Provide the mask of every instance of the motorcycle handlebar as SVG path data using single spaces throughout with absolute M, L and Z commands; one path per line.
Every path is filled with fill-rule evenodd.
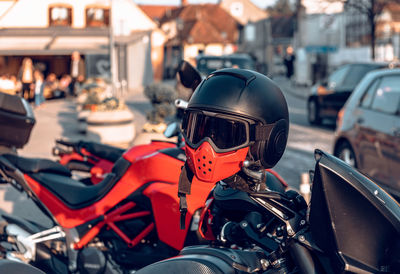
M 74 142 L 68 141 L 61 139 L 57 139 L 56 142 L 58 144 L 65 145 L 63 146 L 73 147 L 77 146 L 79 142 Z

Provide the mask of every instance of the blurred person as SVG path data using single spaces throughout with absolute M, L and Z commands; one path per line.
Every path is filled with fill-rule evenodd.
M 39 70 L 35 70 L 34 73 L 34 96 L 35 106 L 38 107 L 42 104 L 44 100 L 43 94 L 43 90 L 44 84 L 43 86 L 44 78 L 44 77 L 41 71 Z
M 72 94 L 71 90 L 70 89 L 72 80 L 70 75 L 65 74 L 59 79 L 58 89 L 65 92 L 65 94 Z
M 294 73 L 294 64 L 295 56 L 293 50 L 294 49 L 290 46 L 288 46 L 286 50 L 286 54 L 285 54 L 283 62 L 286 68 L 286 77 L 290 79 L 291 77 Z
M 44 98 L 52 98 L 54 93 L 58 88 L 59 82 L 55 73 L 51 73 L 49 74 L 48 74 L 44 82 L 44 86 L 43 91 Z
M 79 85 L 83 83 L 85 79 L 85 64 L 81 57 L 79 52 L 78 51 L 74 51 L 71 56 L 71 71 L 70 75 L 71 77 L 71 81 L 69 89 L 71 97 L 76 95 L 75 85 L 76 86 L 77 82 Z
M 7 94 L 15 95 L 16 93 L 16 82 L 11 79 L 11 76 L 7 74 L 3 74 L 0 78 L 0 92 L 9 93 Z
M 21 91 L 21 85 L 22 87 L 20 80 L 19 82 L 16 76 L 12 74 L 9 78 L 11 82 L 12 82 L 15 87 L 15 93 L 18 94 L 19 94 L 20 89 Z
M 21 96 L 29 101 L 31 98 L 30 93 L 34 79 L 33 74 L 34 71 L 32 59 L 28 57 L 25 57 L 22 62 L 22 64 L 18 74 L 18 79 L 21 81 L 22 85 L 21 90 L 22 88 L 22 92 Z

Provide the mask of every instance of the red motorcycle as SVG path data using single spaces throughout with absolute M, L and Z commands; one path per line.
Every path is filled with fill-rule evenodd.
M 140 145 L 127 150 L 113 165 L 102 181 L 90 186 L 71 179 L 71 171 L 61 164 L 49 160 L 26 158 L 12 154 L 4 154 L 0 156 L 0 173 L 3 182 L 10 184 L 22 192 L 26 193 L 53 222 L 53 227 L 46 227 L 28 220 L 6 214 L 2 215 L 6 222 L 2 227 L 0 243 L 2 247 L 0 251 L 4 257 L 30 263 L 47 272 L 54 273 L 84 272 L 91 273 L 122 273 L 177 254 L 185 245 L 198 243 L 197 231 L 200 212 L 212 186 L 194 182 L 192 189 L 193 198 L 188 201 L 188 209 L 185 220 L 185 229 L 180 230 L 180 219 L 178 191 L 178 183 L 180 172 L 186 157 L 183 149 L 175 144 L 155 142 L 148 145 Z M 0 104 L 0 118 L 7 115 L 16 121 L 13 125 L 18 125 L 18 130 L 24 133 L 26 138 L 19 140 L 12 138 L 0 138 L 0 143 L 6 144 L 11 142 L 18 147 L 22 147 L 28 141 L 34 118 L 28 105 L 19 97 L 5 95 L 13 107 L 13 113 Z M 100 162 L 91 158 L 96 165 Z
M 3 217 L 8 223 L 4 230 L 3 239 L 13 244 L 12 248 L 4 252 L 8 258 L 18 258 L 38 266 L 44 270 L 56 273 L 66 273 L 85 269 L 88 265 L 92 265 L 106 273 L 116 268 L 115 263 L 123 269 L 133 269 L 175 254 L 187 243 L 196 243 L 196 230 L 200 211 L 211 187 L 198 185 L 193 188 L 193 193 L 198 198 L 190 200 L 186 220 L 186 230 L 179 230 L 180 218 L 178 208 L 179 201 L 177 195 L 180 170 L 183 163 L 184 151 L 178 148 L 169 148 L 149 153 L 145 146 L 136 146 L 126 152 L 114 165 L 111 172 L 99 183 L 90 187 L 70 178 L 70 171 L 60 164 L 47 160 L 26 158 L 10 154 L 0 155 L 0 168 L 4 180 L 24 192 L 54 221 L 53 228 L 45 228 L 37 224 L 17 217 L 4 214 Z

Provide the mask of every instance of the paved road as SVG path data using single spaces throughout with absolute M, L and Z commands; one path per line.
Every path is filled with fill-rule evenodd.
M 293 87 L 287 79 L 283 77 L 279 77 L 274 79 L 283 91 L 288 104 L 290 121 L 288 146 L 285 153 L 280 161 L 274 169 L 287 181 L 289 185 L 297 189 L 299 188 L 300 179 L 301 173 L 307 172 L 314 167 L 315 163 L 313 155 L 314 150 L 317 148 L 330 153 L 334 134 L 334 127 L 333 123 L 328 121 L 322 126 L 310 126 L 307 120 L 306 101 L 308 89 L 303 87 Z

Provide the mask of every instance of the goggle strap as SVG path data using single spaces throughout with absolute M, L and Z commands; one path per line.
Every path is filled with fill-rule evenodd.
M 178 196 L 180 199 L 179 203 L 180 217 L 180 229 L 185 229 L 185 222 L 187 210 L 187 204 L 186 195 L 191 193 L 191 185 L 194 174 L 193 173 L 190 169 L 187 163 L 187 162 L 184 163 L 186 164 L 182 167 L 178 185 Z
M 255 127 L 254 140 L 257 141 L 261 141 L 266 140 L 269 136 L 272 129 L 275 125 L 275 123 L 271 124 L 267 124 L 265 125 L 257 124 Z
M 179 196 L 180 200 L 179 202 L 180 218 L 180 229 L 183 230 L 185 229 L 185 222 L 187 210 L 187 205 L 186 194 L 181 194 L 183 195 Z

